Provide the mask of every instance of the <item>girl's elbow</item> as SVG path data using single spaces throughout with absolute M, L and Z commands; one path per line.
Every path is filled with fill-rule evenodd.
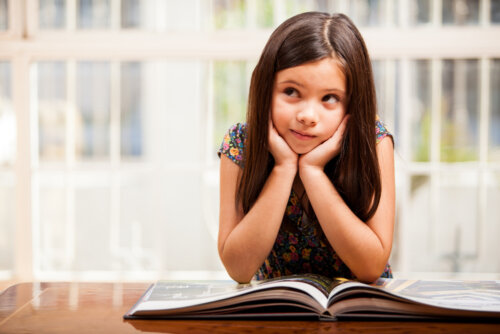
M 370 273 L 362 273 L 364 274 L 357 275 L 356 278 L 360 281 L 364 283 L 368 283 L 368 284 L 372 283 L 378 279 L 380 277 L 381 273 L 376 274 Z
M 234 268 L 225 264 L 224 263 L 227 272 L 230 277 L 235 281 L 241 284 L 245 284 L 250 282 L 253 277 L 253 273 L 246 272 L 243 270 L 238 270 L 241 268 Z
M 222 249 L 219 254 L 222 262 L 228 274 L 232 279 L 241 284 L 245 284 L 250 282 L 253 277 L 254 273 L 249 272 L 245 266 L 241 266 L 242 261 L 232 261 L 225 256 Z
M 385 262 L 383 265 L 380 265 L 376 264 L 364 266 L 362 271 L 358 272 L 359 273 L 354 273 L 359 281 L 366 283 L 372 283 L 378 279 L 382 274 L 385 268 L 386 264 Z
M 250 282 L 253 276 L 243 275 L 235 273 L 231 273 L 228 271 L 229 276 L 235 281 L 240 284 L 246 284 Z

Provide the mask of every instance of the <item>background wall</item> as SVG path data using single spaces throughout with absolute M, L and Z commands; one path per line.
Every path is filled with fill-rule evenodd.
M 397 218 L 391 265 L 399 275 L 460 275 L 499 276 L 500 189 L 500 0 L 318 0 L 312 1 L 284 0 L 176 0 L 0 0 L 0 279 L 35 279 L 146 280 L 175 277 L 190 278 L 226 277 L 216 251 L 218 216 L 218 160 L 216 151 L 228 126 L 244 119 L 248 87 L 252 70 L 271 31 L 289 16 L 308 10 L 347 13 L 360 28 L 373 59 L 380 115 L 396 138 Z

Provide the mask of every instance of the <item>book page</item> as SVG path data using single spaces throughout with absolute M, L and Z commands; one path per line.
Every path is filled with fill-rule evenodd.
M 136 310 L 146 309 L 150 310 L 171 309 L 203 304 L 214 301 L 221 300 L 242 294 L 252 289 L 251 284 L 239 284 L 233 281 L 160 281 L 154 284 L 153 286 L 143 298 L 141 302 L 136 306 Z
M 254 281 L 254 285 L 265 284 L 270 284 L 282 282 L 297 282 L 307 284 L 312 286 L 319 290 L 327 298 L 330 292 L 338 283 L 336 279 L 334 280 L 328 278 L 324 276 L 313 274 L 302 274 L 300 275 L 293 275 L 285 276 L 277 278 L 260 281 Z
M 167 282 L 161 281 L 156 283 L 150 294 L 146 299 L 150 301 L 181 300 L 189 300 L 204 299 L 210 297 L 214 297 L 232 294 L 235 292 L 251 288 L 251 284 L 239 284 L 233 281 L 226 281 L 176 281 Z
M 450 281 L 404 280 L 395 280 L 395 282 L 385 282 L 381 287 L 385 290 L 411 300 L 431 305 L 456 309 L 500 312 L 500 281 Z
M 132 312 L 144 310 L 166 310 L 183 308 L 223 301 L 246 295 L 252 299 L 270 296 L 284 300 L 297 300 L 304 304 L 313 305 L 315 309 L 322 310 L 326 310 L 327 299 L 325 295 L 313 285 L 294 279 L 288 280 L 279 279 L 281 280 L 263 281 L 255 281 L 248 284 L 238 284 L 233 281 L 161 281 L 156 283 L 144 296 L 141 301 L 133 308 Z M 292 294 L 292 290 L 296 291 Z
M 374 283 L 369 285 L 357 282 L 350 282 L 337 286 L 331 293 L 331 302 L 344 298 L 371 291 L 385 294 L 428 305 L 460 310 L 474 310 L 481 311 L 500 312 L 500 281 L 488 281 L 426 280 L 386 279 L 380 278 Z

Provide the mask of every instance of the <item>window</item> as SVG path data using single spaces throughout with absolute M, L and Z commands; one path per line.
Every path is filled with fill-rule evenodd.
M 311 10 L 346 13 L 356 22 L 371 53 L 377 91 L 379 115 L 394 135 L 396 145 L 397 209 L 395 238 L 391 262 L 395 272 L 499 272 L 497 249 L 500 191 L 500 68 L 498 34 L 500 2 L 495 0 L 355 0 L 246 0 L 179 1 L 97 0 L 41 0 L 27 2 L 23 11 L 18 1 L 0 0 L 0 201 L 0 278 L 16 276 L 40 279 L 153 279 L 170 277 L 179 271 L 201 271 L 204 277 L 220 277 L 223 268 L 217 256 L 216 240 L 218 219 L 218 148 L 229 125 L 244 121 L 251 74 L 269 34 L 280 23 L 292 15 Z
M 14 165 L 16 158 L 16 119 L 12 103 L 12 67 L 9 61 L 0 60 L 0 200 L 2 204 L 0 208 L 0 279 L 9 279 L 12 274 L 14 266 L 14 243 L 13 239 L 15 224 L 15 188 Z M 0 5 L 0 9 L 5 8 L 6 4 Z M 0 27 L 2 20 L 0 14 Z

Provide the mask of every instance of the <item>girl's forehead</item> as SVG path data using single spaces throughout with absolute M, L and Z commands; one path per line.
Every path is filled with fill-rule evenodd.
M 277 72 L 275 80 L 277 84 L 286 83 L 291 81 L 299 85 L 331 87 L 333 89 L 338 89 L 345 90 L 345 75 L 342 67 L 337 59 L 333 58 L 323 58 L 323 59 L 316 61 L 303 64 L 285 69 Z

